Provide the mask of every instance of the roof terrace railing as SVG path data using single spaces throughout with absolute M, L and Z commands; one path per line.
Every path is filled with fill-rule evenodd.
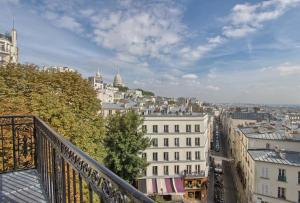
M 49 202 L 121 202 L 153 202 L 153 201 L 128 183 L 116 175 L 111 171 L 90 157 L 50 128 L 47 124 L 37 117 L 31 116 L 0 116 L 0 173 L 4 173 L 29 169 L 37 169 L 39 175 L 47 198 Z

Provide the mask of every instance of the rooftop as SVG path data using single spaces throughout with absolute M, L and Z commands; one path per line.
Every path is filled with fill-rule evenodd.
M 251 156 L 255 161 L 259 161 L 272 163 L 288 165 L 295 166 L 300 166 L 300 152 L 289 151 L 277 152 L 275 150 L 263 149 L 250 149 L 248 151 Z
M 198 113 L 194 112 L 178 113 L 163 113 L 157 112 L 159 113 L 152 113 L 144 116 L 147 117 L 202 117 L 208 114 L 204 113 Z
M 270 129 L 272 128 L 261 127 L 255 126 L 253 127 L 246 127 L 240 128 L 240 130 L 246 137 L 254 139 L 258 139 L 277 140 L 284 140 L 289 141 L 287 140 L 294 141 L 300 141 L 300 135 L 298 134 L 293 134 L 293 135 L 287 132 L 282 128 L 276 128 Z
M 266 113 L 262 113 L 248 112 L 230 112 L 229 115 L 232 119 L 236 119 L 251 120 L 256 120 L 260 121 L 265 120 L 269 120 L 270 118 L 270 114 Z

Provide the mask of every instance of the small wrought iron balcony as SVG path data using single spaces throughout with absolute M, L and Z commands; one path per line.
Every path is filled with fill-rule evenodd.
M 39 118 L 32 116 L 0 116 L 0 202 L 58 202 L 114 202 L 118 203 L 127 202 L 153 202 L 152 200 L 139 191 L 105 167 L 97 162 L 71 143 L 58 134 Z
M 287 180 L 286 176 L 284 176 L 278 175 L 278 181 L 286 182 Z

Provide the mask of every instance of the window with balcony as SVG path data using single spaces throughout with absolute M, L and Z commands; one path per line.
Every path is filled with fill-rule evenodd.
M 154 175 L 158 175 L 158 170 L 157 166 L 153 166 L 152 169 L 152 174 Z
M 169 167 L 168 166 L 164 166 L 164 175 L 169 175 Z
M 178 161 L 180 159 L 179 154 L 179 152 L 174 152 L 174 159 Z
M 286 199 L 285 194 L 286 190 L 285 192 L 285 188 L 279 187 L 278 188 L 278 198 L 285 199 Z
M 198 137 L 196 138 L 195 139 L 195 146 L 200 146 L 200 138 Z
M 168 133 L 169 131 L 169 126 L 168 125 L 164 125 L 164 133 Z
M 179 138 L 174 138 L 174 145 L 177 147 L 179 147 L 180 143 L 179 145 Z
M 191 125 L 186 125 L 186 132 L 191 132 Z
M 164 138 L 164 146 L 168 147 L 169 146 L 169 142 L 168 138 Z
M 200 132 L 200 125 L 198 124 L 196 125 L 195 126 L 195 132 Z
M 200 160 L 200 151 L 196 151 L 195 154 L 195 158 L 196 160 Z
M 191 138 L 186 138 L 186 146 L 191 146 Z
M 177 133 L 179 133 L 179 125 L 175 125 L 175 130 L 173 130 Z
M 285 169 L 279 169 L 278 177 L 278 181 L 282 181 L 286 182 L 286 173 Z
M 186 165 L 186 172 L 187 174 L 191 174 L 192 172 L 192 165 Z
M 195 165 L 195 172 L 198 174 L 200 174 L 201 168 L 201 166 L 199 165 Z
M 153 147 L 157 147 L 158 145 L 158 139 L 156 138 L 152 138 L 152 145 Z
M 153 133 L 157 133 L 158 131 L 158 126 L 157 125 L 153 125 Z
M 180 173 L 179 170 L 179 165 L 175 165 L 174 168 L 174 173 L 178 175 Z
M 191 152 L 186 152 L 186 160 L 191 160 Z
M 157 161 L 158 159 L 158 153 L 157 152 L 153 152 L 153 161 Z
M 168 152 L 164 152 L 164 161 L 168 161 L 169 159 L 169 155 L 168 157 L 169 153 Z

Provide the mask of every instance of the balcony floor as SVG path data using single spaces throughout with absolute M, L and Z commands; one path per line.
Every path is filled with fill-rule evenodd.
M 44 193 L 43 189 L 40 183 L 40 179 L 36 170 L 25 170 L 23 171 L 14 172 L 8 173 L 0 174 L 0 202 L 15 203 L 36 203 L 34 202 L 42 203 L 47 203 Z

